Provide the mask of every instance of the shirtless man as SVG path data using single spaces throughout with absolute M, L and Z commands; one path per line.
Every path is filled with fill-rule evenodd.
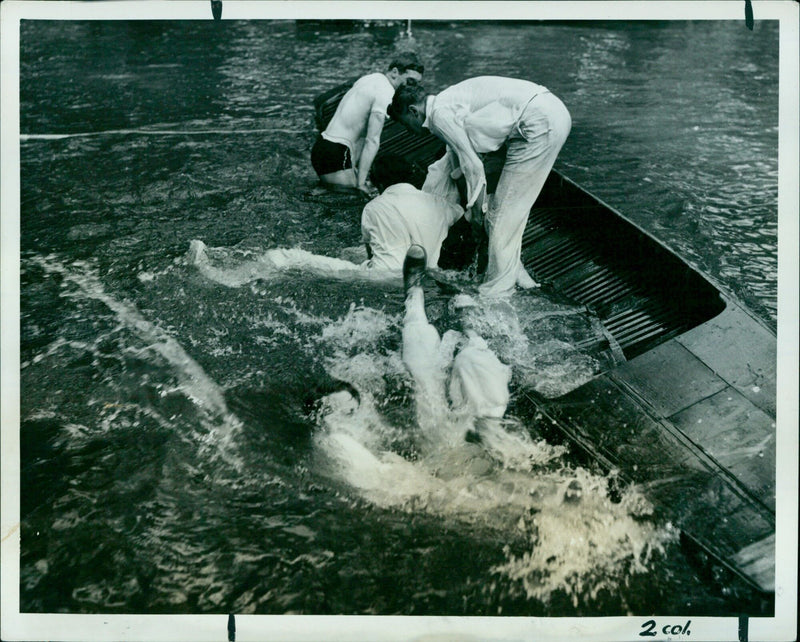
M 357 188 L 366 193 L 370 192 L 367 181 L 372 164 L 378 151 L 387 110 L 396 89 L 408 81 L 416 82 L 421 79 L 424 68 L 414 53 L 404 53 L 399 55 L 390 63 L 387 71 L 369 74 L 358 79 L 342 98 L 326 129 L 320 134 L 311 151 L 312 164 L 322 183 L 336 187 Z
M 510 293 L 516 285 L 526 289 L 537 285 L 523 266 L 520 258 L 522 238 L 529 213 L 571 129 L 571 117 L 563 103 L 545 87 L 523 80 L 493 76 L 484 76 L 465 80 L 435 95 L 427 95 L 421 85 L 399 87 L 396 91 L 389 112 L 391 117 L 400 122 L 411 132 L 421 134 L 426 129 L 448 144 L 448 153 L 440 162 L 458 165 L 467 182 L 469 218 L 474 223 L 485 226 L 489 239 L 488 264 L 481 293 L 494 295 Z M 490 208 L 486 196 L 486 177 L 480 155 L 499 149 L 505 142 L 508 146 L 505 163 Z

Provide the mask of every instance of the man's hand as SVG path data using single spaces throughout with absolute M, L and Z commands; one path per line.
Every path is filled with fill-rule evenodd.
M 378 190 L 373 186 L 369 184 L 364 183 L 364 184 L 359 183 L 356 188 L 361 192 L 363 196 L 369 200 L 375 198 L 378 194 Z
M 486 194 L 486 187 L 483 185 L 478 196 L 473 204 L 470 208 L 470 217 L 473 227 L 478 226 L 483 227 L 485 216 L 488 210 L 488 200 Z

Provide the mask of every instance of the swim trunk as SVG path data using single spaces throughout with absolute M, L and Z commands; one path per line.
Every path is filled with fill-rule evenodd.
M 329 141 L 320 135 L 317 139 L 311 151 L 311 159 L 312 165 L 318 176 L 324 175 L 351 168 L 352 164 L 350 150 L 346 145 Z

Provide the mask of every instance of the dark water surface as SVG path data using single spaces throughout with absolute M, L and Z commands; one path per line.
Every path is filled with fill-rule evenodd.
M 764 606 L 742 587 L 701 573 L 686 561 L 672 526 L 655 516 L 634 488 L 612 502 L 606 491 L 608 479 L 537 436 L 537 421 L 514 404 L 490 456 L 446 439 L 432 445 L 414 414 L 413 396 L 399 356 L 402 301 L 398 284 L 353 280 L 325 271 L 311 254 L 335 256 L 359 243 L 360 198 L 325 194 L 318 189 L 307 157 L 315 135 L 311 104 L 316 94 L 353 76 L 380 68 L 398 48 L 413 45 L 423 53 L 431 90 L 479 73 L 526 77 L 545 85 L 564 100 L 573 115 L 573 129 L 557 167 L 707 272 L 774 326 L 776 314 L 778 28 L 764 21 L 751 33 L 739 22 L 695 22 L 571 24 L 413 23 L 413 42 L 396 26 L 359 27 L 287 22 L 23 22 L 21 33 L 22 528 L 21 609 L 36 612 L 146 612 L 516 615 L 735 614 Z M 568 389 L 591 376 L 592 357 L 564 349 L 564 336 L 589 331 L 555 303 L 528 299 L 486 316 L 499 355 L 514 366 L 514 388 Z M 360 392 L 359 408 L 318 404 L 343 379 Z M 446 319 L 447 297 L 430 291 L 432 317 Z M 584 490 L 581 503 L 564 503 L 562 491 L 577 480 Z M 533 355 L 540 368 L 528 371 L 518 355 Z

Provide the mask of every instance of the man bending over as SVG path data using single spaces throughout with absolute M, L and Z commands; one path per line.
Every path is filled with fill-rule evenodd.
M 522 237 L 529 213 L 571 129 L 571 117 L 563 103 L 545 87 L 525 80 L 492 76 L 484 76 L 465 80 L 435 95 L 428 95 L 420 85 L 398 87 L 389 112 L 392 118 L 400 122 L 411 132 L 421 134 L 427 129 L 447 144 L 449 153 L 440 163 L 456 159 L 466 180 L 471 221 L 485 226 L 489 241 L 487 270 L 481 292 L 492 295 L 510 293 L 516 285 L 527 288 L 537 285 L 523 267 L 520 257 Z M 507 144 L 507 155 L 492 203 L 488 206 L 484 166 L 479 155 L 498 150 L 503 144 Z

